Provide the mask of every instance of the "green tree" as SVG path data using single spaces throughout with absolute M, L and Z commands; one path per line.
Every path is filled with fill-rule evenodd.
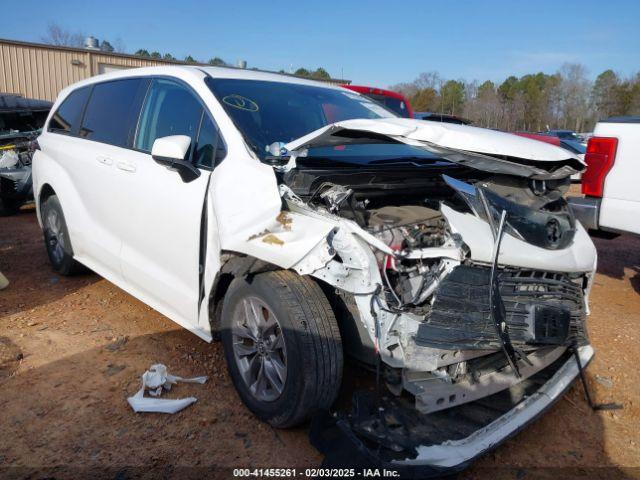
M 592 100 L 598 116 L 604 118 L 619 114 L 622 106 L 621 95 L 622 91 L 621 86 L 621 81 L 616 73 L 609 69 L 601 73 L 595 80 L 592 91 Z
M 158 59 L 162 58 L 162 55 L 157 51 L 152 51 L 149 56 L 152 58 Z
M 168 53 L 165 53 L 162 58 L 165 60 L 170 60 L 175 61 L 176 59 L 172 54 Z
M 106 40 L 103 40 L 100 45 L 100 50 L 106 52 L 112 52 L 114 51 L 114 47 L 111 44 L 111 43 Z
M 144 49 L 138 49 L 134 54 L 134 55 L 144 57 L 150 57 L 148 50 Z
M 491 81 L 487 80 L 478 87 L 477 92 L 477 97 L 479 98 L 483 98 L 488 96 L 492 96 L 496 93 L 496 89 L 495 84 Z
M 461 81 L 449 80 L 444 83 L 440 91 L 441 109 L 442 113 L 446 113 L 454 115 L 462 115 L 465 98 L 465 86 Z
M 314 78 L 321 79 L 330 79 L 331 77 L 329 73 L 323 68 L 319 67 L 310 75 Z
M 187 55 L 184 59 L 185 62 L 190 63 L 197 63 L 197 62 L 191 55 Z
M 411 95 L 408 100 L 414 110 L 422 112 L 435 111 L 438 109 L 438 96 L 437 91 L 433 88 L 428 87 L 417 91 L 414 95 Z
M 310 75 L 309 69 L 308 71 L 306 68 L 299 68 L 293 73 L 298 76 L 309 77 Z
M 210 65 L 217 66 L 223 66 L 227 65 L 225 61 L 219 57 L 215 57 L 208 60 L 210 61 L 206 62 Z
M 502 101 L 509 102 L 514 100 L 517 90 L 518 79 L 514 76 L 509 76 L 498 88 L 498 92 Z

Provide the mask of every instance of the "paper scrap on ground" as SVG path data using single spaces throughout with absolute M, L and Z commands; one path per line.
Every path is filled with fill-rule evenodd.
M 149 370 L 142 375 L 142 388 L 132 396 L 128 398 L 128 402 L 135 412 L 175 413 L 183 409 L 196 401 L 196 397 L 190 397 L 179 399 L 164 399 L 145 397 L 144 393 L 148 388 L 150 396 L 159 397 L 164 390 L 170 390 L 173 385 L 179 382 L 188 383 L 198 383 L 203 384 L 208 380 L 206 376 L 195 377 L 191 378 L 184 378 L 169 374 L 165 365 L 161 364 L 156 364 L 151 366 Z

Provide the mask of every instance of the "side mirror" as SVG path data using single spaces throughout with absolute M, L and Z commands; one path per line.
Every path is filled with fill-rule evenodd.
M 191 139 L 185 135 L 173 135 L 171 136 L 161 137 L 156 139 L 153 144 L 151 154 L 153 159 L 159 164 L 164 166 L 170 170 L 176 171 L 184 182 L 191 182 L 200 176 L 201 172 L 192 164 L 184 159 L 189 150 Z

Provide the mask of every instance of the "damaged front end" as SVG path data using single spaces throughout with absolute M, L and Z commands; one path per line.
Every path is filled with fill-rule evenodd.
M 45 121 L 52 104 L 50 102 L 23 98 L 16 95 L 2 94 L 0 98 L 0 215 L 9 215 L 17 212 L 21 205 L 33 198 L 31 164 L 34 151 L 37 146 L 36 139 Z
M 394 468 L 417 466 L 438 472 L 461 467 L 517 432 L 556 401 L 580 372 L 573 351 L 585 366 L 593 355 L 586 333 L 587 300 L 596 264 L 596 250 L 583 227 L 576 222 L 564 198 L 572 174 L 584 168 L 580 160 L 565 151 L 540 142 L 473 127 L 389 118 L 339 122 L 267 151 L 273 155 L 262 160 L 274 167 L 281 205 L 270 199 L 270 222 L 255 222 L 222 240 L 222 249 L 239 252 L 317 279 L 327 292 L 333 291 L 343 307 L 337 311 L 346 353 L 372 368 L 388 392 L 373 396 L 357 393 L 352 411 L 340 413 L 320 428 L 314 428 L 314 443 L 327 455 L 327 464 L 356 461 L 339 457 L 341 441 L 357 446 L 365 465 L 375 463 Z M 230 189 L 218 194 L 235 195 Z
M 531 175 L 515 175 L 514 171 L 533 168 L 525 162 L 514 162 L 502 171 L 487 167 L 487 154 L 465 152 L 428 144 L 427 149 L 435 157 L 348 164 L 299 155 L 293 169 L 290 158 L 278 175 L 285 211 L 336 225 L 314 249 L 292 268 L 302 275 L 312 275 L 350 299 L 354 338 L 343 338 L 348 353 L 373 366 L 380 359 L 379 372 L 393 399 L 373 399 L 358 393 L 353 411 L 333 421 L 334 429 L 348 430 L 350 441 L 390 465 L 417 465 L 441 468 L 460 467 L 519 430 L 557 399 L 579 372 L 571 351 L 576 348 L 584 365 L 593 355 L 586 332 L 587 299 L 596 262 L 595 249 L 584 229 L 575 220 L 563 197 L 570 180 L 557 174 L 559 168 L 570 174 L 572 169 L 552 163 L 545 174 L 539 161 Z M 322 139 L 322 145 L 343 144 L 345 131 L 339 139 Z M 316 435 L 316 443 L 323 449 L 322 435 Z
M 0 137 L 0 180 L 0 214 L 7 215 L 15 213 L 22 204 L 33 198 L 31 164 L 34 148 L 35 135 L 17 134 Z

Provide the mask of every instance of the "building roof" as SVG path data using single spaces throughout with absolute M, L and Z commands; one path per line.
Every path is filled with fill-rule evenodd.
M 46 49 L 80 53 L 93 53 L 116 58 L 121 58 L 150 60 L 169 65 L 191 65 L 205 67 L 210 67 L 209 64 L 194 62 L 187 62 L 179 60 L 172 60 L 161 58 L 157 58 L 128 54 L 124 53 L 110 52 L 88 48 L 61 46 L 47 44 L 6 39 L 0 38 L 0 43 L 4 43 Z M 249 69 L 231 66 L 217 67 L 234 70 L 262 72 L 299 78 L 303 78 L 307 79 L 310 77 L 303 77 L 288 73 L 283 73 L 265 70 L 261 70 L 252 68 Z M 312 80 L 336 84 L 350 84 L 352 80 L 340 79 L 329 79 L 315 78 Z

